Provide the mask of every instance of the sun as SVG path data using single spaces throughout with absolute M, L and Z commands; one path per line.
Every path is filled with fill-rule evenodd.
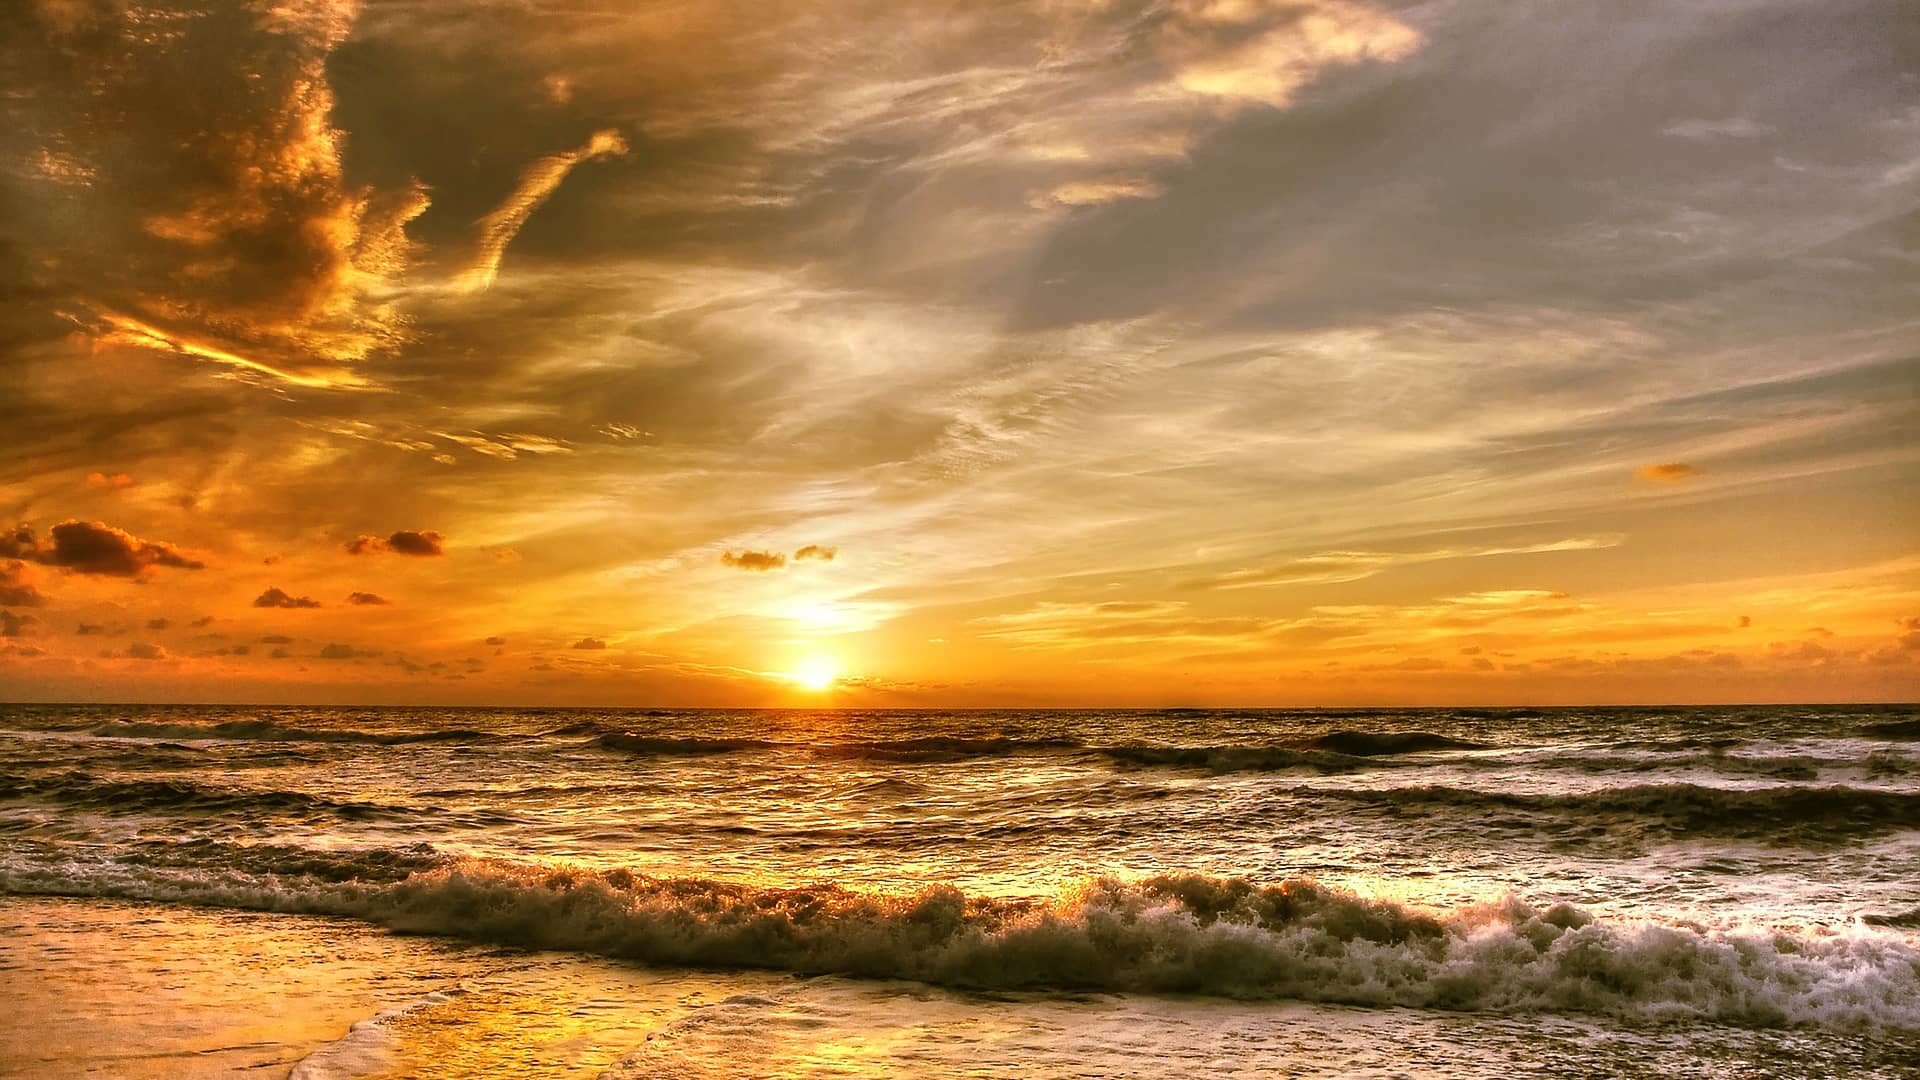
M 826 690 L 835 684 L 839 677 L 840 673 L 837 663 L 831 658 L 823 656 L 815 656 L 804 659 L 791 674 L 793 681 L 806 690 L 817 692 Z

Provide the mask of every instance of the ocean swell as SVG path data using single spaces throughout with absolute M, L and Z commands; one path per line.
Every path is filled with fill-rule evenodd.
M 1336 774 L 1377 767 L 1378 763 L 1368 758 L 1325 750 L 1305 750 L 1279 746 L 1196 746 L 1122 745 L 1098 748 L 1097 753 L 1115 763 L 1125 766 L 1203 769 L 1215 773 L 1309 771 L 1325 774 Z
M 409 820 L 434 808 L 406 807 L 350 800 L 336 800 L 298 792 L 249 790 L 215 787 L 177 779 L 118 780 L 77 771 L 32 777 L 0 776 L 0 801 L 26 799 L 48 801 L 67 806 L 120 812 L 133 811 L 210 813 L 226 811 L 247 811 L 272 814 L 320 814 L 352 819 L 384 819 Z
M 1679 783 L 1609 787 L 1585 793 L 1526 794 L 1431 785 L 1383 789 L 1314 789 L 1311 794 L 1395 808 L 1451 807 L 1564 815 L 1595 824 L 1627 822 L 1663 832 L 1771 840 L 1850 837 L 1920 828 L 1920 792 L 1842 786 L 1780 786 L 1733 789 Z
M 1433 914 L 1296 879 L 1269 886 L 1183 873 L 1130 882 L 1099 878 L 1052 900 L 1009 901 L 968 895 L 945 884 L 910 894 L 863 893 L 829 885 L 776 888 L 462 859 L 394 881 L 331 880 L 311 875 L 253 877 L 233 870 L 190 872 L 111 864 L 10 867 L 0 871 L 0 887 L 9 892 L 123 897 L 358 918 L 403 932 L 438 934 L 526 947 L 584 952 L 656 964 L 907 979 L 967 989 L 1177 993 L 1475 1011 L 1546 1011 L 1607 1014 L 1645 1020 L 1704 1019 L 1754 1026 L 1813 1025 L 1848 1030 L 1920 1030 L 1920 951 L 1896 933 L 1859 926 L 1828 930 L 1715 929 L 1680 923 L 1606 923 L 1566 904 L 1540 908 L 1509 897 Z
M 500 736 L 485 732 L 462 729 L 423 731 L 380 732 L 341 728 L 305 728 L 261 720 L 236 720 L 209 724 L 178 722 L 114 721 L 89 728 L 89 733 L 100 737 L 280 742 L 357 743 L 380 745 L 406 745 L 428 743 L 472 743 L 498 740 Z

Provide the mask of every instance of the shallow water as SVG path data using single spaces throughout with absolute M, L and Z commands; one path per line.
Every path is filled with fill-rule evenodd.
M 0 1074 L 260 1075 L 259 1067 L 307 1075 L 1378 1075 L 1802 1075 L 1810 1053 L 1853 1075 L 1901 1075 L 1920 1048 L 1920 719 L 1914 708 L 1301 712 L 610 712 L 0 706 L 0 972 L 48 1036 L 0 1042 Z

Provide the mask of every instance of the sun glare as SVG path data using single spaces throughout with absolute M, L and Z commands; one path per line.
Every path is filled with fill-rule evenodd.
M 802 661 L 792 674 L 793 681 L 806 690 L 818 692 L 830 688 L 837 680 L 840 673 L 837 664 L 830 658 L 822 656 L 815 656 Z

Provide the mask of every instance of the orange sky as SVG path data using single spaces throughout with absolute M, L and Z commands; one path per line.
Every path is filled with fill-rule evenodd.
M 0 528 L 0 698 L 645 705 L 1126 705 L 1911 700 L 1920 696 L 1920 321 L 1920 116 L 1912 91 L 1920 31 L 1893 0 L 1759 1 L 1623 15 L 1597 0 L 1534 8 L 1309 0 L 950 4 L 355 4 L 346 0 L 200 5 L 38 0 L 0 44 Z

